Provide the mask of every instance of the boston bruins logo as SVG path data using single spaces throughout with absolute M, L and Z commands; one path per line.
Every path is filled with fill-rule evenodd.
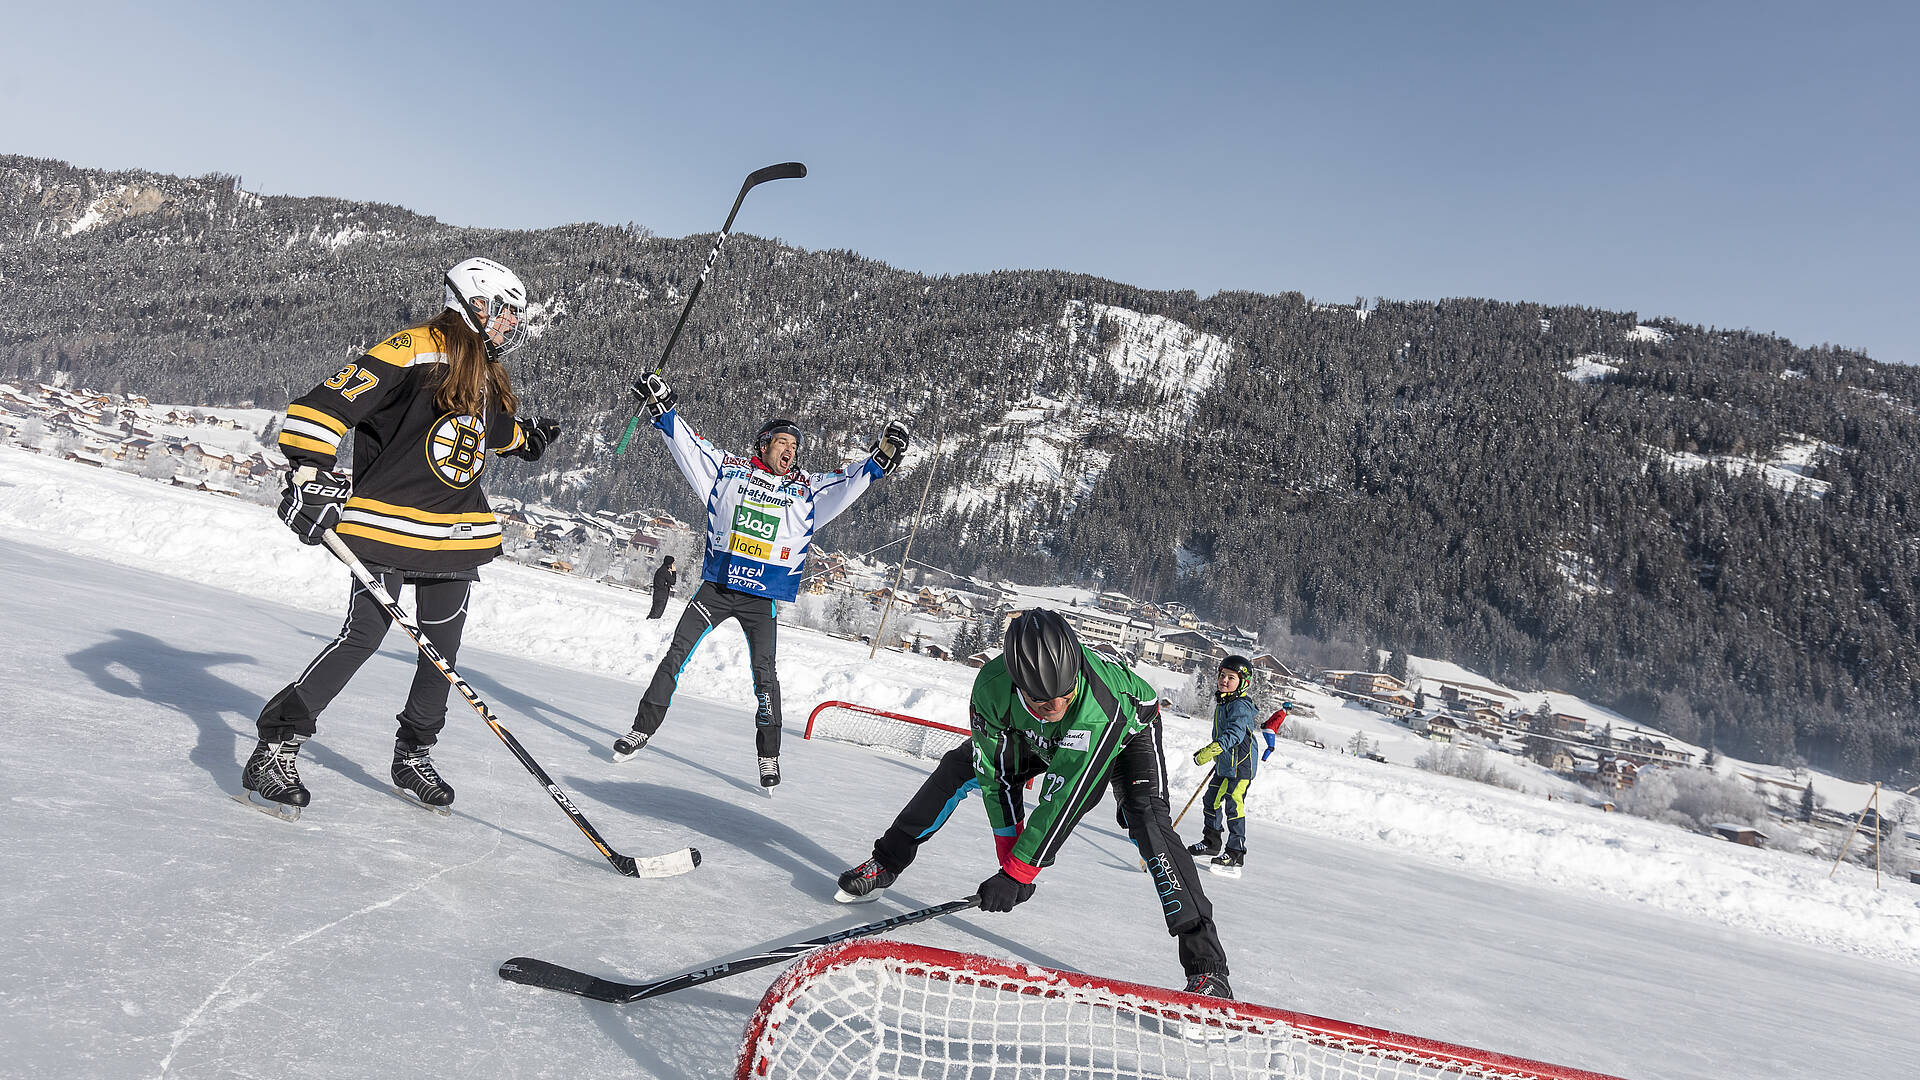
M 447 414 L 436 422 L 426 442 L 427 456 L 437 476 L 445 483 L 454 488 L 465 488 L 476 480 L 484 467 L 485 427 L 479 419 L 469 415 Z

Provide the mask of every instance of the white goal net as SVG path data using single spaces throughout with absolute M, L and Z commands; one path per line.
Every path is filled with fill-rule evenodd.
M 937 759 L 971 736 L 965 729 L 899 713 L 889 712 L 843 701 L 825 701 L 810 713 L 803 739 L 819 738 L 890 750 L 920 758 Z
M 1373 1080 L 1377 1078 L 1506 1078 L 1510 1080 L 1612 1080 L 1596 1074 L 1279 1010 L 878 939 L 865 939 L 812 953 L 774 983 L 749 1023 L 737 1064 L 738 1080 L 921 1078 L 954 1080 L 1119 1080 L 1123 1078 L 1297 1078 L 1301 1080 Z

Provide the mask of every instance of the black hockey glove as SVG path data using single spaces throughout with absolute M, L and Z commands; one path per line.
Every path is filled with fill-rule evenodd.
M 535 422 L 516 418 L 522 432 L 523 443 L 520 447 L 502 452 L 505 456 L 517 457 L 529 461 L 538 461 L 549 444 L 559 435 L 561 428 L 558 421 L 550 418 L 541 418 Z
M 320 544 L 322 534 L 338 525 L 342 516 L 344 505 L 351 493 L 351 478 L 341 471 L 321 471 L 310 464 L 290 471 L 278 510 L 278 516 L 306 545 Z
M 888 423 L 871 450 L 874 461 L 879 467 L 883 476 L 889 474 L 897 466 L 910 442 L 909 429 L 905 423 L 895 420 Z
M 632 384 L 631 390 L 639 399 L 650 420 L 657 420 L 676 407 L 677 397 L 658 372 L 650 372 Z
M 977 890 L 980 901 L 980 909 L 989 912 L 1006 912 L 1030 898 L 1035 890 L 1035 884 L 1019 882 L 1002 870 L 980 884 Z

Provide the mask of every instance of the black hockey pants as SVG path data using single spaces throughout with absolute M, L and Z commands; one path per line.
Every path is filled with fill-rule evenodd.
M 657 732 L 663 722 L 681 674 L 697 646 L 717 625 L 729 618 L 737 620 L 746 634 L 756 700 L 756 744 L 758 756 L 777 757 L 780 751 L 781 731 L 780 693 L 776 670 L 777 612 L 774 600 L 728 589 L 705 580 L 684 609 L 669 645 L 636 711 L 633 728 L 650 736 Z
M 383 606 L 353 578 L 348 613 L 339 635 L 328 644 L 293 683 L 279 691 L 267 704 L 257 720 L 260 738 L 278 742 L 293 734 L 313 736 L 318 717 L 377 648 L 393 621 Z M 425 634 L 450 665 L 455 662 L 461 639 L 472 581 L 463 579 L 411 578 L 404 571 L 384 569 L 374 571 L 383 588 L 396 599 L 403 583 L 415 586 L 415 617 Z M 451 683 L 424 655 L 419 659 L 406 703 L 398 718 L 397 740 L 417 747 L 432 747 L 445 724 Z
M 1123 822 L 1146 864 L 1160 898 L 1169 934 L 1178 938 L 1182 969 L 1189 975 L 1207 972 L 1229 974 L 1226 958 L 1193 859 L 1174 831 L 1170 818 L 1160 724 L 1156 721 L 1126 741 L 1108 776 Z M 873 848 L 873 858 L 897 873 L 911 865 L 919 845 L 934 834 L 977 784 L 970 741 L 947 753 Z M 1045 771 L 1045 764 L 1030 756 L 1007 782 L 1017 786 Z
M 972 741 L 963 741 L 940 758 L 933 772 L 916 792 L 873 848 L 873 858 L 897 874 L 907 869 L 915 859 L 919 846 L 940 829 L 958 806 L 979 786 L 973 763 Z M 1022 759 L 1021 767 L 1007 779 L 1017 794 L 1028 780 L 1044 771 L 1046 763 L 1029 754 Z

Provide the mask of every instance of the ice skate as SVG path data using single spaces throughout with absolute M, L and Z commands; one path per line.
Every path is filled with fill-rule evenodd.
M 616 763 L 624 762 L 637 755 L 650 739 L 649 734 L 635 730 L 631 730 L 613 743 L 612 760 Z
M 454 790 L 438 774 L 427 748 L 411 747 L 397 743 L 391 772 L 395 793 L 419 806 L 442 816 L 451 816 L 450 807 L 455 797 Z
M 263 812 L 289 822 L 299 820 L 302 809 L 310 803 L 310 792 L 304 785 L 297 771 L 297 753 L 307 737 L 294 735 L 279 743 L 260 740 L 245 766 L 242 779 L 244 794 L 239 800 Z
M 876 860 L 870 859 L 842 874 L 838 879 L 835 899 L 842 903 L 863 903 L 877 900 L 897 879 L 896 873 L 886 868 Z

